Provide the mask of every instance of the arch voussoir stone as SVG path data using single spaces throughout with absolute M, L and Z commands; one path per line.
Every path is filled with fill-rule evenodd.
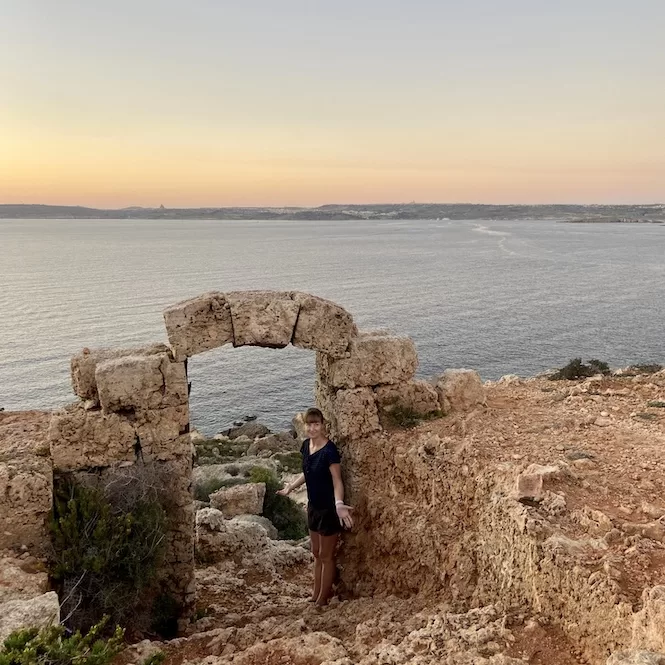
M 163 314 L 168 337 L 176 360 L 181 361 L 193 355 L 234 342 L 234 333 L 229 305 L 224 294 L 217 292 L 210 292 L 188 300 L 177 303 L 167 308 Z

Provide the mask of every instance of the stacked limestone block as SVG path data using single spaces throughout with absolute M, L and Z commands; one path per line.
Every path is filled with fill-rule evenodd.
M 283 348 L 290 344 L 300 348 L 319 350 L 335 358 L 342 358 L 357 330 L 351 315 L 338 305 L 330 301 L 300 292 L 260 291 L 225 292 L 213 292 L 173 305 L 165 310 L 164 317 L 168 337 L 176 360 L 182 360 L 202 352 L 229 344 L 236 346 L 258 346 L 270 348 Z
M 53 413 L 49 429 L 49 442 L 54 471 L 73 473 L 80 482 L 107 487 L 117 482 L 142 482 L 157 489 L 169 519 L 165 559 L 160 578 L 165 589 L 181 602 L 186 613 L 194 603 L 194 542 L 193 499 L 191 491 L 192 452 L 189 430 L 188 382 L 185 363 L 176 361 L 167 346 L 157 344 L 139 349 L 84 351 L 72 359 L 72 379 L 74 390 L 82 401 Z
M 340 441 L 350 441 L 375 433 L 381 429 L 380 415 L 397 404 L 423 415 L 439 410 L 438 394 L 428 383 L 413 379 L 419 362 L 413 341 L 409 338 L 380 333 L 361 333 L 352 340 L 344 357 L 335 358 L 324 352 L 317 353 L 316 401 L 331 427 L 331 434 Z

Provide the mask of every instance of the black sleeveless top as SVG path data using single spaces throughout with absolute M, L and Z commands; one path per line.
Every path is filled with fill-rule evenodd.
M 305 477 L 309 503 L 314 508 L 323 509 L 335 507 L 334 487 L 329 465 L 341 463 L 340 454 L 335 444 L 330 440 L 320 449 L 313 454 L 309 452 L 310 439 L 305 439 L 301 448 L 303 473 Z

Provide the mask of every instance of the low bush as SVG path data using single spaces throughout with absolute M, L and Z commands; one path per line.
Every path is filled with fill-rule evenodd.
M 296 451 L 292 452 L 287 452 L 277 453 L 272 456 L 273 459 L 276 459 L 284 470 L 289 473 L 298 473 L 302 472 L 302 456 L 300 452 Z
M 52 539 L 52 551 L 50 559 L 50 575 L 58 586 L 61 608 L 67 626 L 74 629 L 89 630 L 107 614 L 112 624 L 136 625 L 136 610 L 155 579 L 165 548 L 166 514 L 159 502 L 141 493 L 133 495 L 131 486 L 124 488 L 123 498 L 112 504 L 101 489 L 78 484 L 70 479 L 58 479 L 55 488 L 53 515 L 50 524 Z
M 413 408 L 397 403 L 385 407 L 382 414 L 388 426 L 400 428 L 412 428 L 425 421 L 435 419 L 443 416 L 443 412 L 438 410 L 423 414 L 416 411 Z
M 304 510 L 290 498 L 276 494 L 283 486 L 274 472 L 264 467 L 253 467 L 250 476 L 250 481 L 254 483 L 266 483 L 266 492 L 264 500 L 263 516 L 269 519 L 276 528 L 280 539 L 295 540 L 305 537 L 308 533 L 306 516 Z
M 655 401 L 649 401 L 647 404 L 648 407 L 663 408 L 665 408 L 665 401 L 657 400 L 653 400 Z
M 102 638 L 109 617 L 104 617 L 100 622 L 94 625 L 83 635 L 79 630 L 67 636 L 65 626 L 59 625 L 41 629 L 31 628 L 13 632 L 4 640 L 3 648 L 0 652 L 0 665 L 108 665 L 124 647 L 124 631 L 118 626 L 109 639 Z
M 659 364 L 650 364 L 641 364 L 631 365 L 628 369 L 631 373 L 640 374 L 652 374 L 661 371 L 663 368 L 663 366 Z
M 550 380 L 574 380 L 594 376 L 599 374 L 610 375 L 610 370 L 609 366 L 606 362 L 596 359 L 588 360 L 588 364 L 584 364 L 581 358 L 574 358 L 567 365 L 560 369 L 550 376 Z
M 209 502 L 210 498 L 210 495 L 221 489 L 247 483 L 249 478 L 232 476 L 232 477 L 221 480 L 216 478 L 213 478 L 196 486 L 194 490 L 194 499 L 204 502 Z

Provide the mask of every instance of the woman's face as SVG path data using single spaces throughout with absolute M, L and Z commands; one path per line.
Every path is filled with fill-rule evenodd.
M 311 438 L 316 438 L 320 437 L 323 433 L 323 423 L 318 420 L 311 420 L 306 422 L 306 427 L 307 435 Z

